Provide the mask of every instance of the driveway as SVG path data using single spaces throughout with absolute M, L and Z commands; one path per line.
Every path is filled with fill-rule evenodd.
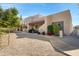
M 57 51 L 53 48 L 48 40 L 48 39 L 38 36 L 40 35 L 35 34 L 31 34 L 24 32 L 18 32 L 16 33 L 11 33 L 10 38 L 10 42 L 9 46 L 5 48 L 0 50 L 0 55 L 4 56 L 2 55 L 7 56 L 65 56 L 65 55 Z

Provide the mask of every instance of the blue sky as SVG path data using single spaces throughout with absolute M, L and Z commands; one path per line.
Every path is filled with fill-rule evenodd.
M 4 3 L 0 4 L 4 9 L 12 7 L 16 7 L 19 11 L 19 15 L 22 15 L 23 18 L 29 16 L 31 16 L 37 14 L 46 15 L 44 16 L 56 13 L 69 9 L 71 13 L 72 18 L 72 22 L 73 26 L 78 25 L 79 25 L 79 7 L 76 5 L 78 4 L 74 4 L 70 3 L 71 4 L 65 3 L 25 3 L 27 4 L 21 3 L 19 3 L 15 4 L 17 3 L 11 4 L 12 3 L 8 4 L 10 3 L 2 4 Z

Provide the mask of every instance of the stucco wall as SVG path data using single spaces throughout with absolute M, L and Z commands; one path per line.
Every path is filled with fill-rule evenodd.
M 53 22 L 59 22 L 63 21 L 64 23 L 64 31 L 65 35 L 69 35 L 72 31 L 72 22 L 71 15 L 69 10 L 65 10 L 67 11 L 62 12 L 52 15 L 48 15 L 47 17 L 47 21 L 48 23 L 47 24 L 49 25 Z
M 29 26 L 29 23 L 35 21 L 44 20 L 46 22 L 44 24 L 39 27 L 39 31 L 41 32 L 45 31 L 47 34 L 47 26 L 51 24 L 53 23 L 51 22 L 59 22 L 63 21 L 64 23 L 64 34 L 66 35 L 70 35 L 70 34 L 72 31 L 72 22 L 71 15 L 69 10 L 65 10 L 67 11 L 60 12 L 52 15 L 44 16 L 42 16 L 38 15 L 26 18 L 28 20 L 26 22 L 28 26 L 28 29 L 32 27 Z
M 40 27 L 39 28 L 39 32 L 43 33 L 42 32 L 48 33 L 47 32 L 47 28 L 48 24 L 47 26 L 47 21 L 46 17 L 42 18 L 44 19 L 44 24 Z

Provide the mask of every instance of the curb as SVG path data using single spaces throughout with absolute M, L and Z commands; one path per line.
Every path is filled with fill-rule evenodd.
M 55 50 L 67 56 L 72 56 L 62 51 L 53 45 L 51 41 L 49 39 L 50 43 Z

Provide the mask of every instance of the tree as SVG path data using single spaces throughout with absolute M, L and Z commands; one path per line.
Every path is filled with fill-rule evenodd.
M 8 27 L 6 28 L 11 27 L 18 27 L 16 26 L 20 25 L 20 17 L 18 17 L 18 10 L 15 8 L 8 8 L 10 9 L 6 9 L 4 12 L 3 18 L 2 19 L 4 23 L 5 23 L 3 27 Z
M 12 13 L 12 15 L 17 16 L 19 12 L 18 11 L 15 7 L 11 8 L 10 9 Z
M 2 17 L 3 13 L 3 9 L 0 5 L 0 20 Z
M 13 28 L 18 28 L 16 27 L 20 26 L 21 20 L 19 16 L 18 17 L 19 12 L 18 11 L 15 7 L 6 9 L 4 10 L 1 6 L 0 9 L 0 28 L 8 28 L 12 29 Z

